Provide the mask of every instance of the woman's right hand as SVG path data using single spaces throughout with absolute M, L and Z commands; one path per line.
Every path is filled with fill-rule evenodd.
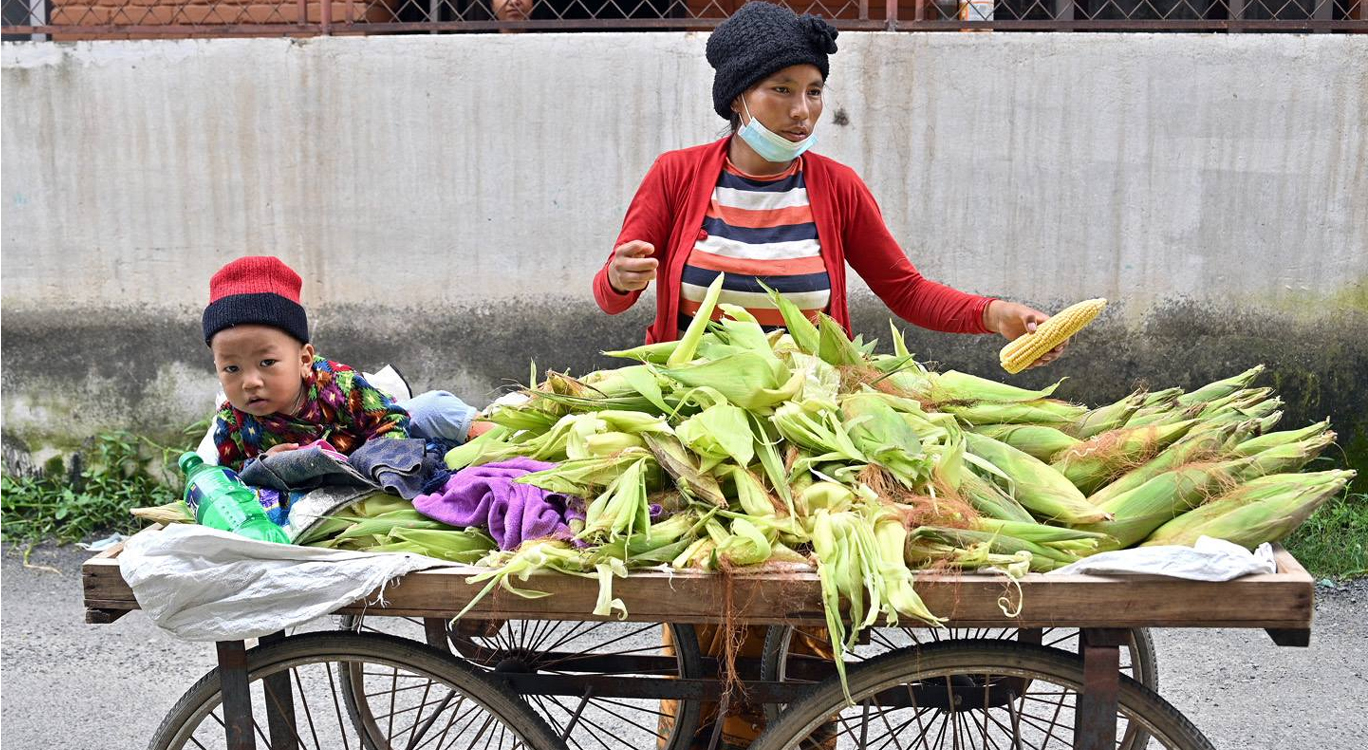
M 655 249 L 651 243 L 637 240 L 632 240 L 617 247 L 608 268 L 608 280 L 613 289 L 623 294 L 644 289 L 656 278 L 658 262 L 653 256 Z

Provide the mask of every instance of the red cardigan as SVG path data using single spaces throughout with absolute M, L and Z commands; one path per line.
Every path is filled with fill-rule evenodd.
M 871 192 L 851 168 L 820 155 L 804 154 L 804 176 L 824 262 L 831 281 L 830 315 L 849 331 L 850 325 L 846 294 L 845 265 L 847 261 L 878 296 L 898 316 L 918 326 L 946 332 L 987 333 L 982 321 L 991 298 L 968 294 L 924 278 L 910 262 L 888 230 Z M 676 339 L 680 281 L 683 267 L 696 241 L 703 236 L 703 219 L 727 156 L 729 137 L 716 142 L 665 153 L 659 157 L 645 177 L 629 207 L 614 248 L 634 239 L 652 243 L 659 266 L 656 283 L 657 309 L 655 320 L 647 330 L 647 343 Z M 594 278 L 594 295 L 600 307 L 609 314 L 619 314 L 635 304 L 641 292 L 617 293 L 609 283 L 607 262 Z

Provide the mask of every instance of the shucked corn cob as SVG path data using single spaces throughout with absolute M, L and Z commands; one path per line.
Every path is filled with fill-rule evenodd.
M 1052 316 L 1031 333 L 1026 334 L 1007 344 L 1000 352 L 1000 364 L 1008 372 L 1014 374 L 1019 373 L 1049 351 L 1067 340 L 1089 323 L 1106 307 L 1106 299 L 1098 298 L 1077 303 Z

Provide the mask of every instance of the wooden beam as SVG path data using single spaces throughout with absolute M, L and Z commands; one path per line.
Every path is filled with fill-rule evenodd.
M 1111 577 L 1031 574 L 1020 580 L 1021 613 L 1008 618 L 997 605 L 1001 596 L 1015 600 L 1018 594 L 1002 575 L 970 573 L 957 575 L 929 572 L 917 574 L 916 587 L 930 610 L 963 627 L 1077 628 L 1210 627 L 1310 630 L 1315 582 L 1286 550 L 1276 548 L 1277 573 L 1220 582 L 1200 582 L 1153 576 Z M 720 623 L 741 620 L 751 624 L 823 625 L 825 621 L 817 576 L 808 566 L 787 566 L 762 572 L 715 573 L 640 571 L 614 581 L 613 595 L 626 603 L 630 622 Z M 460 566 L 416 572 L 385 588 L 382 602 L 378 591 L 342 609 L 341 613 L 416 617 L 451 618 L 467 605 L 480 588 L 464 582 L 477 568 Z M 549 598 L 525 599 L 499 589 L 475 606 L 467 617 L 482 619 L 594 620 L 593 611 L 599 587 L 593 579 L 541 573 L 518 587 L 553 593 Z M 86 609 L 113 611 L 138 609 L 137 603 L 120 574 L 116 557 L 89 559 L 82 569 Z

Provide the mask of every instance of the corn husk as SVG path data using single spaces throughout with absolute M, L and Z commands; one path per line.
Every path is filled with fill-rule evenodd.
M 928 374 L 926 391 L 917 394 L 926 401 L 941 404 L 969 405 L 983 402 L 1000 403 L 998 404 L 1033 402 L 1048 398 L 1058 387 L 1062 381 L 1057 382 L 1043 389 L 1030 390 L 951 370 L 946 372 Z
M 589 504 L 586 510 L 585 528 L 580 536 L 587 539 L 602 538 L 609 540 L 624 536 L 629 536 L 635 531 L 645 531 L 649 526 L 649 507 L 645 483 L 645 468 L 648 458 L 642 458 L 629 465 L 607 490 Z
M 901 617 L 910 617 L 919 623 L 939 626 L 945 620 L 934 615 L 925 605 L 921 598 L 914 590 L 912 573 L 907 566 L 905 549 L 908 531 L 896 513 L 886 511 L 876 514 L 873 529 L 882 596 L 887 626 L 897 626 Z
M 515 483 L 528 484 L 551 492 L 580 497 L 595 497 L 621 475 L 628 465 L 642 459 L 647 454 L 644 448 L 633 447 L 613 455 L 565 461 L 545 470 L 526 474 L 513 480 Z
M 1269 448 L 1239 462 L 1236 469 L 1237 475 L 1246 480 L 1270 474 L 1286 473 L 1298 471 L 1315 458 L 1328 446 L 1333 443 L 1336 436 L 1334 432 L 1328 431 L 1299 442 L 1280 445 Z
M 513 579 L 525 582 L 533 574 L 539 572 L 557 572 L 595 578 L 594 568 L 585 552 L 574 548 L 570 543 L 556 539 L 525 541 L 518 549 L 510 552 L 493 552 L 478 562 L 485 570 L 467 578 L 466 582 L 471 585 L 488 581 L 485 585 L 453 619 L 460 619 L 474 607 L 497 586 L 521 598 L 540 598 L 551 594 L 542 591 L 518 588 L 512 584 Z M 596 612 L 601 611 L 601 607 L 596 607 Z
M 804 315 L 799 307 L 776 291 L 760 282 L 762 287 L 779 310 L 785 322 L 785 328 L 797 348 L 802 352 L 808 355 L 817 355 L 820 347 L 820 335 L 816 326 Z
M 1113 539 L 1099 545 L 1099 550 L 1125 548 L 1143 540 L 1161 526 L 1179 515 L 1237 485 L 1239 481 L 1234 472 L 1237 462 L 1229 461 L 1215 464 L 1197 465 L 1160 474 L 1138 487 L 1101 504 L 1098 508 L 1112 515 L 1112 520 L 1079 526 L 1084 530 L 1106 534 Z
M 1064 451 L 1079 445 L 1082 441 L 1056 428 L 1042 425 L 1007 425 L 985 425 L 974 427 L 972 431 L 1005 443 L 1042 461 L 1048 462 Z
M 920 435 L 880 396 L 869 393 L 858 393 L 842 398 L 840 408 L 852 443 L 860 454 L 872 463 L 885 469 L 907 487 L 915 487 L 925 483 L 934 467 L 933 459 L 923 448 Z
M 1063 427 L 1076 422 L 1087 410 L 1083 407 L 1052 399 L 1041 399 L 1029 402 L 999 403 L 981 403 L 967 406 L 955 405 L 942 406 L 943 410 L 952 414 L 963 423 L 970 425 L 1005 424 L 1027 424 Z
M 1325 434 L 1329 427 L 1329 420 L 1327 419 L 1301 429 L 1267 433 L 1256 437 L 1252 437 L 1241 442 L 1234 448 L 1233 454 L 1244 457 L 1250 457 L 1268 449 L 1287 444 L 1299 442 Z
M 679 490 L 687 496 L 712 505 L 725 506 L 726 500 L 715 477 L 700 470 L 697 457 L 686 449 L 677 436 L 656 434 L 644 436 L 650 452 L 664 472 L 670 476 Z M 629 454 L 625 454 L 628 460 L 633 460 Z
M 1173 424 L 1124 429 L 1104 433 L 1070 448 L 1054 459 L 1051 466 L 1064 475 L 1084 494 L 1090 494 L 1129 468 L 1140 465 L 1184 435 L 1196 423 L 1192 420 Z
M 1145 397 L 1143 392 L 1137 391 L 1111 404 L 1088 411 L 1077 420 L 1063 430 L 1078 439 L 1085 440 L 1099 434 L 1126 426 L 1128 420 L 1142 407 Z
M 148 522 L 165 524 L 178 523 L 194 523 L 195 519 L 182 499 L 163 505 L 129 509 L 132 515 Z
M 1080 560 L 1077 554 L 1060 550 L 1052 547 L 1020 539 L 1001 533 L 943 527 L 921 526 L 910 532 L 914 538 L 937 541 L 961 548 L 966 548 L 979 544 L 985 545 L 992 554 L 1011 556 L 1026 553 L 1030 555 L 1030 571 L 1046 572 Z
M 494 540 L 484 531 L 476 528 L 460 529 L 437 529 L 395 528 L 388 533 L 389 542 L 366 548 L 370 551 L 383 552 L 407 552 L 459 563 L 475 563 L 496 548 Z
M 1167 408 L 1176 404 L 1178 399 L 1185 393 L 1182 388 L 1174 387 L 1147 393 L 1142 400 L 1142 410 L 1154 408 Z
M 623 350 L 603 351 L 603 355 L 611 357 L 630 359 L 657 364 L 666 364 L 670 356 L 678 347 L 679 340 L 664 342 L 659 342 Z
M 748 351 L 744 351 L 702 363 L 661 369 L 663 374 L 686 387 L 693 388 L 705 387 L 715 390 L 736 406 L 758 413 L 770 413 L 775 406 L 796 396 L 805 380 L 802 373 L 789 373 L 781 366 L 778 373 L 768 358 Z
M 1327 500 L 1341 493 L 1355 474 L 1351 471 L 1328 471 L 1309 474 L 1279 474 L 1254 479 L 1217 499 L 1170 521 L 1153 532 L 1142 546 L 1167 545 L 1192 545 L 1202 536 L 1224 539 L 1252 549 L 1262 543 L 1278 541 L 1302 523 Z
M 976 474 L 966 473 L 959 488 L 959 494 L 965 500 L 978 512 L 986 517 L 1006 521 L 1035 522 L 1034 517 L 1022 505 L 992 482 L 983 479 Z
M 1209 462 L 1223 455 L 1230 440 L 1242 427 L 1236 423 L 1231 423 L 1217 428 L 1189 434 L 1147 462 L 1127 472 L 1087 497 L 1089 502 L 1099 506 L 1128 491 L 1135 489 L 1156 476 L 1179 468 L 1187 464 L 1199 462 Z
M 814 399 L 785 403 L 774 412 L 772 422 L 782 437 L 814 455 L 811 463 L 839 461 L 855 464 L 865 464 L 869 461 L 854 443 L 841 420 L 836 405 Z
M 675 429 L 675 433 L 683 444 L 703 459 L 698 467 L 700 472 L 706 472 L 724 461 L 729 460 L 740 466 L 748 466 L 754 457 L 754 439 L 746 413 L 743 409 L 728 403 L 720 403 L 709 407 L 680 423 Z
M 1106 538 L 1105 534 L 1077 529 L 1065 528 L 1034 522 L 1011 521 L 989 518 L 978 518 L 973 523 L 973 530 L 983 532 L 1003 535 L 1039 544 L 1048 544 L 1067 541 L 1088 540 L 1101 540 Z
M 1010 494 L 1022 505 L 1038 517 L 1070 525 L 1087 523 L 1104 520 L 1107 514 L 1088 503 L 1082 493 L 1060 473 L 1043 462 L 1006 444 L 981 435 L 966 433 L 964 437 L 969 452 L 991 463 L 1004 475 L 1011 478 Z
M 1248 387 L 1264 370 L 1264 365 L 1257 365 L 1235 376 L 1210 383 L 1196 390 L 1178 397 L 1176 402 L 1182 406 L 1189 406 L 1196 403 L 1209 402 L 1223 398 L 1231 394 Z

